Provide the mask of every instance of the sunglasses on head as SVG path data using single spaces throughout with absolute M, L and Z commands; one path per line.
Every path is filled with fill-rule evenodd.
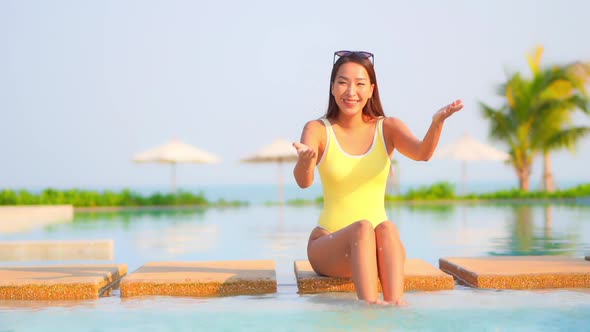
M 363 51 L 355 51 L 341 50 L 339 51 L 334 52 L 334 59 L 333 64 L 334 62 L 334 65 L 338 58 L 352 56 L 350 55 L 355 55 L 362 58 L 366 59 L 370 59 L 373 64 L 374 64 L 374 54 L 369 52 Z

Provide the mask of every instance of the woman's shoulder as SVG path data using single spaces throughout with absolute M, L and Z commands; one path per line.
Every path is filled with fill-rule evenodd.
M 305 129 L 314 131 L 317 130 L 324 130 L 324 129 L 326 125 L 324 121 L 322 120 L 326 118 L 320 118 L 316 119 L 310 120 L 305 124 Z
M 383 121 L 384 127 L 390 128 L 392 129 L 397 127 L 401 124 L 403 124 L 403 123 L 399 118 L 393 117 L 383 117 Z
M 403 132 L 407 130 L 407 126 L 405 124 L 401 119 L 394 117 L 386 117 L 383 122 L 383 131 L 386 136 L 391 137 L 391 135 L 395 135 L 398 133 Z
M 316 119 L 308 121 L 305 125 L 303 129 L 302 137 L 305 137 L 310 140 L 315 142 L 321 146 L 326 139 L 326 126 L 321 117 L 320 119 Z

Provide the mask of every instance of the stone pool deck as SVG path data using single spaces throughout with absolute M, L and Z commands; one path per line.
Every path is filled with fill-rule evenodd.
M 72 300 L 95 299 L 109 291 L 112 287 L 116 287 L 117 282 L 127 273 L 127 264 L 108 264 L 92 265 L 32 266 L 23 267 L 15 266 L 0 267 L 0 299 L 7 300 Z
M 405 270 L 404 290 L 420 290 L 424 291 L 443 290 L 454 289 L 454 282 L 453 277 L 445 273 L 424 261 L 420 259 L 407 259 L 404 270 Z M 315 273 L 308 260 L 298 260 L 294 262 L 294 267 L 298 288 L 300 294 L 309 294 L 327 292 L 354 292 L 355 288 L 351 278 L 341 278 L 322 276 Z M 381 291 L 381 287 L 378 283 L 379 290 Z
M 240 261 L 183 262 L 153 262 L 144 265 L 122 280 L 120 287 L 122 297 L 144 296 L 149 295 L 211 297 L 239 295 L 254 295 L 270 293 L 275 293 L 277 289 L 275 262 L 271 260 L 244 260 Z
M 557 288 L 590 288 L 590 264 L 581 258 L 558 256 L 506 256 L 501 257 L 453 258 L 440 258 L 439 263 L 439 269 L 452 275 L 459 283 L 478 288 L 505 289 L 534 289 Z
M 73 300 L 96 299 L 120 285 L 120 297 L 149 296 L 174 296 L 207 297 L 276 293 L 277 289 L 275 262 L 271 260 L 241 260 L 239 261 L 152 262 L 146 264 L 127 276 L 127 264 L 54 265 L 40 266 L 0 266 L 0 300 Z M 590 266 L 589 257 L 541 256 L 508 256 L 504 257 L 446 258 L 439 259 L 440 270 L 420 259 L 408 259 L 405 268 L 405 289 L 424 291 L 453 289 L 456 282 L 477 288 L 510 289 L 577 288 L 590 288 Z M 320 276 L 315 273 L 306 259 L 293 262 L 300 295 L 325 292 L 354 292 L 354 286 L 350 278 L 336 278 Z

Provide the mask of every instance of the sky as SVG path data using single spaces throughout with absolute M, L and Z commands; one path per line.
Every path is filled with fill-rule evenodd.
M 381 99 L 387 116 L 400 117 L 419 138 L 425 134 L 434 111 L 456 99 L 463 99 L 466 108 L 446 121 L 439 148 L 467 134 L 506 152 L 504 144 L 489 139 L 489 123 L 481 116 L 480 102 L 499 107 L 503 100 L 494 93 L 512 72 L 529 73 L 525 55 L 539 45 L 545 46 L 544 65 L 590 60 L 587 15 L 590 10 L 589 1 L 347 1 L 256 1 L 160 1 L 0 0 L 0 168 L 0 188 L 133 188 L 170 185 L 170 168 L 166 165 L 132 163 L 132 155 L 176 138 L 221 157 L 221 163 L 177 166 L 178 187 L 221 184 L 249 184 L 274 183 L 277 179 L 276 165 L 242 164 L 238 160 L 279 138 L 298 140 L 304 124 L 325 114 L 334 51 L 343 49 L 373 51 Z M 400 183 L 460 180 L 461 162 L 437 159 L 417 163 L 397 153 Z M 568 182 L 590 182 L 590 173 L 582 166 L 590 164 L 590 137 L 581 140 L 575 153 L 567 151 L 555 153 L 552 160 L 557 184 Z M 480 161 L 467 164 L 469 180 L 517 183 L 513 169 L 501 163 Z M 533 167 L 532 182 L 541 178 L 541 159 Z M 294 183 L 290 165 L 283 169 L 286 183 Z M 575 116 L 576 123 L 590 125 L 587 116 Z

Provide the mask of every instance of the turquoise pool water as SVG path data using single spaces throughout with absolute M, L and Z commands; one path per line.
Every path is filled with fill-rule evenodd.
M 128 263 L 130 273 L 146 262 L 155 261 L 254 259 L 274 259 L 277 266 L 278 293 L 264 296 L 244 296 L 208 299 L 192 298 L 156 297 L 121 299 L 117 290 L 106 297 L 91 301 L 0 301 L 0 331 L 104 331 L 217 330 L 223 331 L 244 330 L 284 331 L 321 330 L 373 330 L 382 331 L 415 330 L 449 331 L 462 330 L 493 331 L 586 331 L 590 325 L 590 290 L 493 291 L 459 287 L 452 291 L 407 293 L 409 306 L 405 308 L 369 307 L 355 300 L 354 294 L 338 293 L 301 296 L 297 294 L 292 261 L 304 258 L 307 237 L 319 213 L 319 207 L 285 207 L 256 205 L 242 208 L 174 210 L 110 213 L 78 213 L 72 223 L 59 224 L 23 233 L 0 234 L 0 240 L 65 239 L 115 239 L 115 259 L 107 262 Z M 506 255 L 564 255 L 580 257 L 590 252 L 590 204 L 565 204 L 406 205 L 389 207 L 388 212 L 399 228 L 409 257 L 423 259 L 437 267 L 439 257 Z M 26 264 L 45 264 L 66 263 L 53 261 L 49 262 L 30 262 Z M 0 265 L 22 265 L 22 262 L 0 262 Z M 85 261 L 99 264 L 106 261 Z

